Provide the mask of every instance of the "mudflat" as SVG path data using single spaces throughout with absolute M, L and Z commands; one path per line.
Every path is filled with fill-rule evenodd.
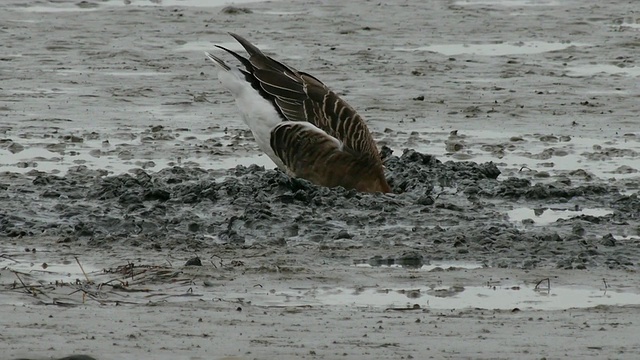
M 0 72 L 0 315 L 2 358 L 55 359 L 78 353 L 99 359 L 477 359 L 640 358 L 640 279 L 637 274 L 640 258 L 640 106 L 640 70 L 635 63 L 640 31 L 635 2 L 487 0 L 375 2 L 365 1 L 273 1 L 229 5 L 197 0 L 143 1 L 12 1 L 0 4 L 1 43 Z M 321 187 L 284 175 L 258 150 L 230 95 L 218 84 L 216 70 L 203 55 L 217 44 L 240 50 L 226 32 L 239 33 L 277 59 L 320 78 L 363 115 L 380 146 L 393 194 L 365 194 Z

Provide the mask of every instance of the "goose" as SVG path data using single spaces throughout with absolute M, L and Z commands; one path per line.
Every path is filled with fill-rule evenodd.
M 373 192 L 391 193 L 391 189 L 384 175 L 384 168 L 379 151 L 369 130 L 362 117 L 348 104 L 313 75 L 297 70 L 266 55 L 249 41 L 234 33 L 229 33 L 248 53 L 248 58 L 221 46 L 215 45 L 236 58 L 245 68 L 228 66 L 223 60 L 205 51 L 205 55 L 219 68 L 218 77 L 220 82 L 234 97 L 243 119 L 250 129 L 260 149 L 282 170 L 290 176 L 305 179 L 320 186 L 353 189 L 360 192 Z

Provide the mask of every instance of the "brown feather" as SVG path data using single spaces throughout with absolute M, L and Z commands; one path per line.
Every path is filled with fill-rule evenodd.
M 250 57 L 245 58 L 231 51 L 226 50 L 242 62 L 246 69 L 248 80 L 259 91 L 261 95 L 271 102 L 285 122 L 275 127 L 271 134 L 271 148 L 294 175 L 324 186 L 341 186 L 369 192 L 392 192 L 385 178 L 381 158 L 371 134 L 363 119 L 356 111 L 318 79 L 311 75 L 297 70 L 271 58 L 247 40 L 236 34 L 230 33 L 243 47 Z M 290 122 L 306 122 L 313 125 L 296 124 Z
M 375 164 L 370 157 L 348 149 L 335 139 L 309 125 L 299 122 L 284 122 L 272 130 L 271 145 L 276 154 L 296 177 L 303 178 L 320 185 L 330 187 L 340 186 L 364 192 L 392 192 L 386 181 L 382 167 Z

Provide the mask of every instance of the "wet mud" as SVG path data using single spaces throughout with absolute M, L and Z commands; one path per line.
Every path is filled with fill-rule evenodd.
M 640 29 L 635 2 L 476 0 L 382 2 L 290 1 L 223 3 L 197 0 L 11 1 L 0 4 L 0 32 L 4 51 L 0 56 L 0 317 L 3 358 L 59 359 L 72 354 L 87 354 L 98 359 L 384 359 L 639 358 L 640 197 L 639 75 L 636 54 Z M 380 147 L 393 194 L 363 194 L 338 188 L 324 188 L 282 174 L 260 151 L 203 54 L 219 44 L 236 51 L 226 32 L 239 32 L 275 58 L 319 77 L 363 115 Z
M 637 252 L 625 245 L 627 240 L 614 237 L 638 221 L 639 201 L 636 194 L 622 196 L 617 188 L 604 183 L 574 184 L 568 179 L 547 184 L 534 183 L 524 178 L 502 178 L 495 163 L 440 161 L 435 156 L 405 149 L 399 157 L 386 147 L 383 151 L 389 182 L 395 194 L 364 194 L 340 188 L 323 188 L 300 179 L 290 178 L 282 172 L 257 166 L 240 166 L 220 173 L 196 167 L 172 167 L 153 172 L 140 169 L 131 173 L 108 176 L 105 170 L 94 170 L 81 166 L 70 169 L 64 177 L 45 173 L 9 174 L 2 175 L 3 203 L 0 219 L 0 234 L 15 241 L 23 237 L 50 236 L 65 244 L 82 243 L 96 248 L 126 245 L 155 249 L 198 251 L 214 246 L 285 246 L 298 243 L 322 245 L 350 243 L 370 249 L 373 255 L 399 244 L 414 249 L 424 257 L 434 259 L 455 259 L 482 262 L 489 266 L 527 268 L 546 266 L 583 269 L 604 266 L 614 269 L 633 269 L 638 262 Z M 567 210 L 597 208 L 609 211 L 601 216 L 579 214 L 541 226 L 535 226 L 535 217 L 514 222 L 506 213 L 517 204 L 535 207 L 540 215 L 553 205 Z

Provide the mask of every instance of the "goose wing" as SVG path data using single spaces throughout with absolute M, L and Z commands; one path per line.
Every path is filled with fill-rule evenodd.
M 249 59 L 225 48 L 220 47 L 234 56 L 245 66 L 246 72 L 245 76 L 252 84 L 253 88 L 257 90 L 272 103 L 281 116 L 286 121 L 299 122 L 308 122 L 342 144 L 340 148 L 347 151 L 352 155 L 357 154 L 365 157 L 377 164 L 382 164 L 374 141 L 364 121 L 356 111 L 318 79 L 311 75 L 297 70 L 266 55 L 247 40 L 236 34 L 230 33 L 243 47 L 249 55 Z M 286 128 L 293 126 L 289 124 Z
M 343 143 L 309 122 L 285 121 L 273 128 L 271 135 L 271 146 L 276 154 L 283 162 L 290 172 L 297 177 L 304 178 L 315 183 L 330 187 L 341 186 L 348 188 L 358 188 L 363 177 L 371 171 L 368 161 L 362 161 L 361 155 L 345 147 Z

